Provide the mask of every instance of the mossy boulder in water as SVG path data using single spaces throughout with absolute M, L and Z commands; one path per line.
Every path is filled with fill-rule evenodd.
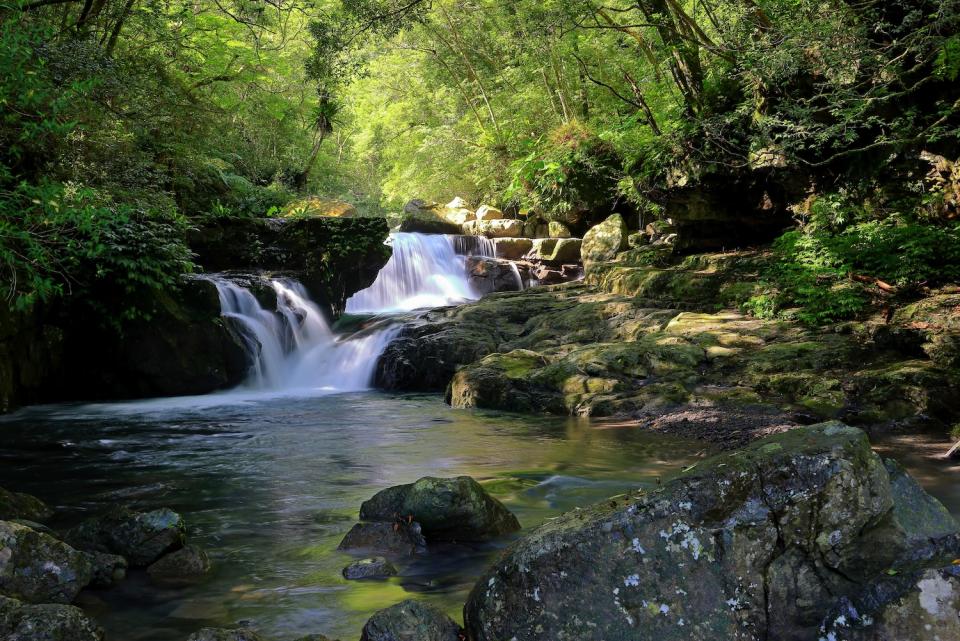
M 371 521 L 389 521 L 410 516 L 421 525 L 427 541 L 477 541 L 490 539 L 521 529 L 518 520 L 504 505 L 487 493 L 479 483 L 467 475 L 453 478 L 424 477 L 414 483 L 386 488 L 361 505 L 360 518 Z
M 0 639 L 7 641 L 104 641 L 104 634 L 101 628 L 79 608 L 67 605 L 50 604 L 32 605 L 13 599 L 0 596 Z
M 342 573 L 343 577 L 349 580 L 353 580 L 381 578 L 397 575 L 397 570 L 385 557 L 373 557 L 355 561 L 351 563 L 343 569 Z
M 93 575 L 92 563 L 87 555 L 48 535 L 19 524 L 0 520 L 0 594 L 31 603 L 71 603 L 81 589 L 90 583 Z
M 149 565 L 168 552 L 182 548 L 185 541 L 185 526 L 180 515 L 166 508 L 145 512 L 137 512 L 122 507 L 103 515 L 89 519 L 66 532 L 65 539 L 79 549 L 91 551 L 119 554 L 127 559 L 131 566 L 142 567 Z
M 613 214 L 601 223 L 589 229 L 584 236 L 581 252 L 584 264 L 614 260 L 619 252 L 628 249 L 628 228 L 621 214 Z
M 364 626 L 360 641 L 457 641 L 461 639 L 459 626 L 441 611 L 435 607 L 415 600 L 407 600 L 375 613 Z
M 653 640 L 776 639 L 780 641 L 805 641 L 816 639 L 836 608 L 846 604 L 864 613 L 878 606 L 868 598 L 870 589 L 892 575 L 945 566 L 960 553 L 957 522 L 925 494 L 919 506 L 903 505 L 906 496 L 916 500 L 915 491 L 893 476 L 860 430 L 835 422 L 795 429 L 757 442 L 743 450 L 711 458 L 652 493 L 637 492 L 564 515 L 538 528 L 507 551 L 476 583 L 463 613 L 470 638 L 476 641 L 569 641 L 587 638 Z M 960 638 L 960 620 L 954 615 L 941 638 Z M 875 639 L 914 638 L 871 636 Z M 920 516 L 908 514 L 915 506 Z
M 41 522 L 52 516 L 53 510 L 42 501 L 32 495 L 13 492 L 0 487 L 0 520 L 24 519 Z

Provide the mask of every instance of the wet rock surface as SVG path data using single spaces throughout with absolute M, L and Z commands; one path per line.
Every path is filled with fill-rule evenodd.
M 10 520 L 19 519 L 42 522 L 53 516 L 53 510 L 38 498 L 28 494 L 15 492 L 0 488 L 0 520 Z
M 154 582 L 165 585 L 186 585 L 201 581 L 208 576 L 212 568 L 211 562 L 206 552 L 197 546 L 187 545 L 182 548 L 163 556 L 147 567 L 147 573 Z
M 361 505 L 360 519 L 371 521 L 393 521 L 399 518 L 411 518 L 420 524 L 427 541 L 482 541 L 520 530 L 520 525 L 515 516 L 501 503 L 486 492 L 480 484 L 470 477 L 463 476 L 454 478 L 423 477 L 414 483 L 386 488 Z
M 509 549 L 478 582 L 465 606 L 465 624 L 472 640 L 671 639 L 776 639 L 786 641 L 816 639 L 842 607 L 853 607 L 857 612 L 882 611 L 860 638 L 893 640 L 896 623 L 884 633 L 883 620 L 898 621 L 919 602 L 930 604 L 934 593 L 945 608 L 950 601 L 954 579 L 924 573 L 947 565 L 960 551 L 956 522 L 895 466 L 884 465 L 860 430 L 835 422 L 794 429 L 757 442 L 745 449 L 704 461 L 655 492 L 629 494 L 583 510 L 573 511 L 540 527 Z M 916 587 L 903 589 L 887 606 L 866 597 L 892 576 L 919 572 L 929 581 L 926 598 Z M 960 635 L 960 620 L 927 612 L 950 639 Z
M 460 641 L 460 627 L 441 611 L 434 607 L 415 600 L 407 600 L 373 614 L 364 627 L 361 636 L 361 641 Z
M 94 552 L 90 553 L 86 553 L 91 562 L 92 568 L 92 577 L 90 585 L 97 588 L 109 588 L 126 578 L 128 566 L 128 562 L 124 557 L 117 555 L 99 552 Z
M 398 557 L 410 556 L 424 549 L 426 544 L 420 532 L 420 526 L 417 522 L 408 523 L 393 521 L 391 522 L 372 522 L 355 524 L 344 537 L 337 549 L 344 551 L 371 551 Z
M 342 574 L 347 580 L 354 580 L 378 578 L 384 578 L 397 575 L 397 569 L 388 561 L 383 557 L 371 557 L 373 558 L 362 559 L 351 563 L 343 569 Z
M 181 516 L 169 509 L 161 509 L 148 512 L 137 512 L 122 507 L 109 513 L 88 519 L 65 533 L 65 540 L 79 549 L 94 552 L 103 552 L 121 555 L 134 567 L 144 567 L 151 564 L 166 553 L 183 547 L 185 540 L 185 527 Z
M 69 605 L 50 604 L 32 605 L 0 595 L 0 639 L 7 641 L 103 641 L 105 637 L 101 628 L 80 609 Z
M 50 536 L 25 526 L 0 520 L 0 594 L 29 603 L 69 603 L 73 601 L 81 589 L 90 583 L 93 576 L 93 565 L 89 556 Z

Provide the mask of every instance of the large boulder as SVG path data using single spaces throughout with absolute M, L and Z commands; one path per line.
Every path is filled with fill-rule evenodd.
M 531 248 L 527 255 L 528 260 L 546 263 L 553 266 L 559 266 L 565 264 L 578 264 L 581 259 L 582 240 L 574 238 L 548 238 L 533 240 Z
M 138 512 L 123 508 L 117 508 L 101 516 L 90 518 L 65 533 L 65 540 L 79 549 L 94 552 L 104 552 L 121 555 L 134 567 L 146 567 L 168 552 L 182 548 L 185 542 L 185 526 L 180 515 L 166 508 L 145 512 Z
M 407 600 L 377 612 L 368 621 L 362 630 L 361 641 L 461 641 L 460 628 L 456 623 L 436 607 L 413 600 Z
M 479 256 L 472 256 L 467 258 L 466 265 L 469 283 L 474 291 L 481 296 L 494 292 L 507 291 L 519 291 L 523 289 L 523 281 L 515 264 L 508 260 Z
M 360 516 L 362 520 L 377 521 L 389 521 L 404 517 L 411 517 L 420 524 L 428 541 L 438 540 L 475 541 L 491 539 L 520 529 L 520 525 L 515 516 L 501 503 L 487 493 L 479 483 L 467 475 L 453 478 L 424 477 L 413 483 L 391 487 L 383 490 L 361 505 Z
M 451 209 L 434 202 L 430 202 L 420 199 L 415 199 L 408 202 L 404 207 L 402 213 L 389 218 L 388 222 L 399 232 L 440 234 L 459 234 L 462 223 L 453 222 L 445 216 Z
M 0 639 L 7 641 L 104 641 L 104 634 L 101 628 L 79 608 L 67 605 L 50 604 L 32 605 L 13 599 L 0 596 Z
M 0 520 L 6 520 L 23 519 L 42 522 L 52 516 L 53 510 L 39 499 L 29 494 L 19 493 L 0 488 Z
M 48 535 L 16 523 L 0 521 L 0 594 L 31 603 L 71 603 L 82 588 L 89 584 L 93 576 L 92 560 L 87 555 Z
M 511 260 L 519 260 L 533 248 L 533 241 L 528 238 L 502 238 L 494 240 L 495 251 L 496 257 Z
M 613 214 L 601 223 L 590 228 L 584 236 L 581 252 L 582 259 L 585 265 L 589 263 L 609 261 L 615 259 L 618 253 L 628 249 L 628 228 L 621 214 Z
M 960 552 L 956 522 L 932 499 L 924 495 L 919 504 L 904 504 L 919 497 L 872 450 L 864 433 L 836 422 L 795 429 L 757 442 L 743 450 L 706 460 L 656 491 L 632 493 L 552 520 L 517 543 L 478 581 L 463 611 L 470 638 L 479 641 L 510 639 L 565 641 L 587 637 L 598 639 L 672 640 L 759 639 L 802 641 L 820 638 L 820 630 L 842 603 L 864 612 L 871 606 L 861 600 L 865 590 L 890 576 L 919 566 L 943 567 Z M 954 615 L 940 638 L 960 638 L 960 621 Z M 939 583 L 934 591 L 941 595 L 947 590 Z
M 523 224 L 521 220 L 507 219 L 490 219 L 486 220 L 479 220 L 468 222 L 463 225 L 463 233 L 469 235 L 481 235 L 490 238 L 499 238 L 518 237 L 523 236 Z

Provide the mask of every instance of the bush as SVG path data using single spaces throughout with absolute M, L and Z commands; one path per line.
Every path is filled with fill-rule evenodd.
M 529 208 L 542 214 L 546 218 L 576 225 L 589 211 L 610 206 L 616 197 L 620 179 L 620 163 L 612 147 L 575 120 L 554 130 L 548 137 L 527 143 L 528 153 L 510 166 L 514 178 L 507 191 L 506 199 L 520 198 Z
M 880 291 L 869 286 L 877 281 L 896 287 L 902 295 L 923 286 L 934 286 L 960 281 L 960 221 L 937 226 L 909 220 L 896 214 L 883 219 L 856 222 L 857 214 L 838 205 L 835 199 L 823 198 L 819 207 L 813 206 L 813 220 L 805 229 L 787 232 L 773 244 L 777 259 L 765 275 L 767 287 L 765 292 L 750 299 L 744 308 L 758 316 L 768 316 L 791 307 L 797 307 L 796 317 L 809 324 L 822 325 L 855 317 L 869 306 L 873 294 Z

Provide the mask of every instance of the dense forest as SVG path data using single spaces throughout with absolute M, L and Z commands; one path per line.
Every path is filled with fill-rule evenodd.
M 686 0 L 501 2 L 433 0 L 256 1 L 38 0 L 0 7 L 3 122 L 0 128 L 0 246 L 7 303 L 19 309 L 49 298 L 91 291 L 88 301 L 117 318 L 138 315 L 137 296 L 170 286 L 192 264 L 184 229 L 208 219 L 277 215 L 303 194 L 343 199 L 368 216 L 398 209 L 408 199 L 488 201 L 526 216 L 579 224 L 615 209 L 630 212 L 634 226 L 661 218 L 671 190 L 696 183 L 720 194 L 734 182 L 760 175 L 776 184 L 775 206 L 788 212 L 797 227 L 776 241 L 782 261 L 766 275 L 768 287 L 744 303 L 761 316 L 800 306 L 814 324 L 855 316 L 878 288 L 911 289 L 960 277 L 957 158 L 960 98 L 960 10 L 954 0 Z M 737 204 L 750 217 L 754 203 Z
M 960 37 L 960 0 L 0 0 L 0 641 L 332 641 L 513 641 L 960 641 Z

